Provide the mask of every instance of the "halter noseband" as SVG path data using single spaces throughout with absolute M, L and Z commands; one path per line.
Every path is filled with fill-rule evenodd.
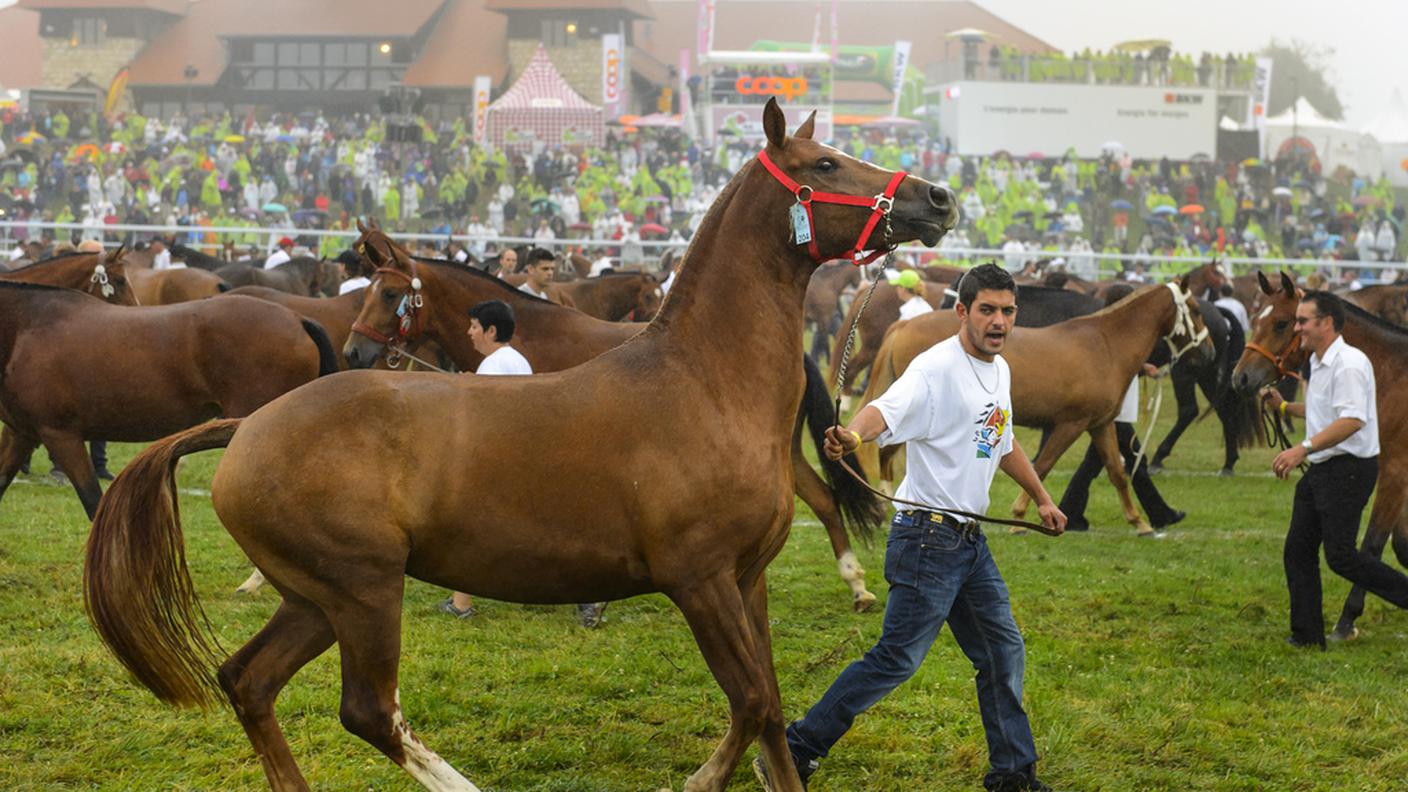
M 808 251 L 814 261 L 819 264 L 837 258 L 846 258 L 857 266 L 863 266 L 893 250 L 893 246 L 877 249 L 865 254 L 870 238 L 882 217 L 888 220 L 896 191 L 908 174 L 902 171 L 895 172 L 882 193 L 869 197 L 817 191 L 810 186 L 799 184 L 776 165 L 764 150 L 758 154 L 758 158 L 768 172 L 785 188 L 794 195 L 798 203 L 804 208 L 808 224 L 814 231 L 808 243 Z M 817 246 L 812 210 L 813 202 L 871 208 L 871 213 L 854 247 L 840 256 L 823 256 Z
M 423 326 L 423 319 L 420 310 L 424 305 L 421 280 L 416 273 L 415 262 L 410 260 L 411 274 L 392 267 L 379 267 L 374 272 L 374 276 L 392 275 L 405 281 L 411 287 L 411 293 L 403 297 L 397 311 L 399 321 L 396 326 L 394 339 L 359 320 L 352 325 L 351 331 L 366 337 L 395 351 L 394 341 L 412 342 L 419 336 Z M 388 365 L 394 367 L 388 359 Z

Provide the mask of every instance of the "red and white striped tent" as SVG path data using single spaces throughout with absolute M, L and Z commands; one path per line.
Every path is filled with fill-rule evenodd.
M 538 142 L 550 147 L 579 145 L 600 146 L 604 139 L 604 109 L 589 103 L 574 91 L 553 65 L 541 44 L 514 85 L 487 109 L 487 136 L 493 146 L 510 149 L 528 149 Z

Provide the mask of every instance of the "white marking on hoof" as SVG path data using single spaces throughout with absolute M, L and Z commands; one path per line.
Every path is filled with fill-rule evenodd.
M 393 732 L 399 739 L 403 750 L 404 760 L 403 769 L 430 792 L 481 792 L 478 788 L 466 779 L 447 762 L 425 746 L 416 738 L 402 714 L 400 706 L 398 689 L 395 694 L 396 705 L 393 715 Z
M 853 606 L 857 612 L 863 612 L 869 609 L 876 599 L 866 588 L 864 582 L 865 571 L 860 565 L 853 551 L 847 550 L 837 559 L 838 569 L 841 577 L 849 586 L 853 593 Z
M 250 594 L 254 593 L 264 584 L 266 579 L 263 574 L 259 569 L 255 568 L 247 580 L 236 589 L 236 594 Z
M 856 594 L 853 601 L 853 608 L 856 613 L 864 613 L 870 610 L 877 600 L 876 596 L 867 590 Z

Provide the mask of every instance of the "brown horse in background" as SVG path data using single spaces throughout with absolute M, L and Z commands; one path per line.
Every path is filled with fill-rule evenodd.
M 314 296 L 320 294 L 335 297 L 341 282 L 338 263 L 307 256 L 299 256 L 268 270 L 257 264 L 235 262 L 226 264 L 214 272 L 233 287 L 254 286 L 263 286 L 299 296 Z
M 334 298 L 305 297 L 262 286 L 246 286 L 233 289 L 222 296 L 247 296 L 281 305 L 304 317 L 314 320 L 325 330 L 336 353 L 339 369 L 345 370 L 349 367 L 341 352 L 350 334 L 352 325 L 362 305 L 363 289 L 357 289 Z
M 1043 480 L 1062 454 L 1083 433 L 1088 433 L 1119 496 L 1125 517 L 1142 537 L 1156 533 L 1133 504 L 1113 425 L 1128 387 L 1160 339 L 1166 339 L 1174 349 L 1195 349 L 1208 360 L 1215 354 L 1195 298 L 1185 289 L 1185 278 L 1176 283 L 1149 287 L 1097 312 L 1041 328 L 1013 327 L 1002 356 L 1010 364 L 1013 419 L 1018 425 L 1051 429 L 1032 464 Z M 880 348 L 863 403 L 868 403 L 879 397 L 906 369 L 916 356 L 960 330 L 955 311 L 936 311 L 895 325 Z M 1021 495 L 1012 507 L 1015 516 L 1023 516 L 1028 500 Z
M 273 398 L 324 373 L 335 372 L 335 353 L 321 328 L 278 306 L 245 298 L 156 307 L 112 306 L 75 291 L 31 284 L 0 282 L 0 423 L 0 497 L 36 447 L 43 444 L 58 467 L 67 473 L 90 518 L 102 494 L 84 442 L 88 440 L 148 442 L 214 417 L 245 416 Z
M 609 321 L 649 321 L 659 309 L 664 296 L 660 286 L 660 279 L 655 274 L 636 272 L 617 272 L 560 284 L 559 288 L 570 297 L 572 306 L 589 316 Z
M 837 382 L 840 364 L 849 331 L 859 314 L 861 318 L 856 331 L 855 345 L 838 395 L 853 395 L 852 386 L 871 365 L 888 329 L 898 321 L 901 301 L 896 287 L 883 280 L 875 286 L 869 304 L 865 306 L 865 297 L 870 285 L 862 284 L 853 300 L 837 334 L 830 358 L 830 369 L 827 381 L 831 383 Z M 944 284 L 926 281 L 924 300 L 937 310 L 942 306 L 946 298 Z
M 1357 307 L 1392 324 L 1400 326 L 1408 325 L 1408 284 L 1397 283 L 1370 286 L 1339 295 L 1344 301 Z
M 725 187 L 694 238 L 688 261 L 658 318 L 632 340 L 573 369 L 521 378 L 351 372 L 312 383 L 241 421 L 218 421 L 167 439 L 144 451 L 113 483 L 94 522 L 85 565 L 85 595 L 91 620 L 110 649 L 160 700 L 193 705 L 228 696 L 276 791 L 308 789 L 275 718 L 273 699 L 299 669 L 337 643 L 341 652 L 342 723 L 432 790 L 478 789 L 417 738 L 401 713 L 398 688 L 402 605 L 406 575 L 443 587 L 514 602 L 587 603 L 661 591 L 681 609 L 710 670 L 729 699 L 730 728 L 707 762 L 686 781 L 685 792 L 723 792 L 745 750 L 757 739 L 773 775 L 774 792 L 803 792 L 790 758 L 772 652 L 765 569 L 786 542 L 794 512 L 789 449 L 802 392 L 802 299 L 814 262 L 780 230 L 795 197 L 758 162 L 750 162 Z M 284 597 L 265 629 L 211 674 L 214 661 L 184 563 L 172 483 L 175 463 L 183 454 L 227 445 L 212 482 L 212 503 L 223 525 Z M 870 197 L 894 188 L 891 243 L 919 237 L 933 245 L 957 220 L 952 192 L 911 176 L 889 187 L 892 174 L 810 141 L 812 119 L 790 140 L 775 99 L 765 107 L 766 152 L 780 167 L 825 191 Z M 870 210 L 824 204 L 816 210 L 818 245 L 838 251 L 856 243 Z M 553 480 L 552 498 L 541 497 L 543 480 Z
M 476 371 L 483 358 L 468 340 L 469 308 L 486 300 L 503 300 L 515 311 L 516 326 L 511 345 L 527 358 L 535 372 L 553 372 L 575 367 L 625 342 L 642 330 L 638 325 L 608 322 L 535 298 L 477 270 L 417 259 L 408 263 L 397 245 L 380 232 L 363 230 L 362 249 L 382 270 L 374 273 L 355 323 L 359 327 L 342 351 L 353 368 L 362 368 L 382 359 L 386 341 L 414 346 L 428 340 L 440 346 L 461 371 Z M 826 478 L 817 475 L 803 454 L 803 423 L 811 431 L 816 448 L 821 449 L 821 432 L 832 422 L 830 400 L 814 364 L 807 361 L 807 387 L 794 430 L 791 462 L 797 495 L 811 508 L 828 534 L 840 575 L 851 590 L 856 611 L 867 611 L 877 598 L 865 588 L 865 573 L 850 546 L 848 529 L 867 542 L 883 518 L 884 506 L 835 464 L 818 453 Z M 413 290 L 408 288 L 415 278 L 420 281 L 420 305 L 412 318 L 415 336 L 399 338 L 397 308 Z
M 81 291 L 115 305 L 139 305 L 135 294 L 128 284 L 124 249 L 120 247 L 115 250 L 102 253 L 74 253 L 61 255 L 1 274 L 0 280 L 54 286 Z
M 127 271 L 128 283 L 140 304 L 146 306 L 171 305 L 199 300 L 219 295 L 231 287 L 215 273 L 199 269 L 181 268 L 158 270 L 129 267 Z
M 809 282 L 804 304 L 804 317 L 806 325 L 814 332 L 810 354 L 817 362 L 828 356 L 831 338 L 841 321 L 840 298 L 847 289 L 854 289 L 861 281 L 861 269 L 848 262 L 833 262 L 819 266 Z
M 1343 299 L 1345 306 L 1344 341 L 1364 352 L 1373 365 L 1379 422 L 1380 444 L 1379 471 L 1376 489 L 1361 552 L 1379 558 L 1390 539 L 1399 564 L 1408 567 L 1408 330 L 1390 323 Z M 1301 349 L 1294 322 L 1295 309 L 1302 294 L 1290 276 L 1282 272 L 1278 289 L 1258 271 L 1261 291 L 1265 299 L 1261 313 L 1253 316 L 1252 339 L 1233 373 L 1233 383 L 1242 393 L 1250 395 L 1281 380 L 1284 373 L 1298 371 L 1308 360 L 1309 352 Z M 1364 612 L 1365 590 L 1355 585 L 1348 595 L 1333 634 L 1342 639 L 1353 639 L 1358 633 L 1355 623 Z M 1333 570 L 1337 560 L 1330 559 L 1329 564 Z

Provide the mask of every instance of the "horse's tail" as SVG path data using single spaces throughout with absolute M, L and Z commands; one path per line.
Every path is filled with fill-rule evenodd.
M 885 519 L 885 506 L 843 468 L 839 462 L 829 460 L 823 451 L 825 429 L 837 421 L 833 403 L 818 366 L 810 356 L 804 356 L 806 383 L 801 409 L 820 460 L 820 464 L 838 508 L 843 526 L 868 547 L 875 532 Z M 853 453 L 843 459 L 854 470 L 861 471 L 862 467 Z
M 221 699 L 221 691 L 211 668 L 220 660 L 212 628 L 197 599 L 187 566 L 176 498 L 175 467 L 178 458 L 197 451 L 226 447 L 242 419 L 223 419 L 207 423 L 153 443 L 126 466 L 101 499 L 87 544 L 83 578 L 85 608 L 97 633 L 120 662 L 161 701 L 178 706 L 207 706 Z
M 341 370 L 338 361 L 337 355 L 329 336 L 321 324 L 304 316 L 301 321 L 304 328 L 315 344 L 319 355 L 319 377 L 337 373 Z

